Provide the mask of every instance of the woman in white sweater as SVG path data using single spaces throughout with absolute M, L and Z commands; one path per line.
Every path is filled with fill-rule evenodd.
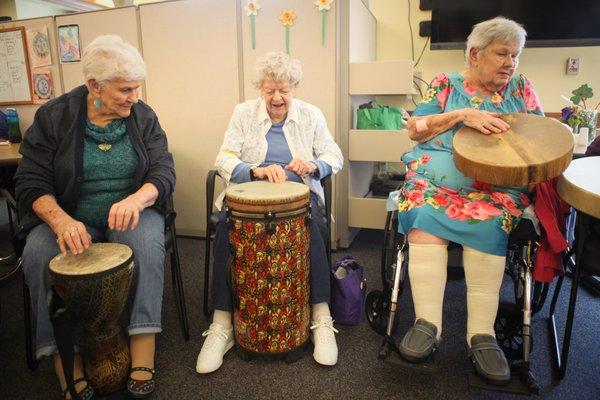
M 300 62 L 289 58 L 285 53 L 276 52 L 268 54 L 257 63 L 254 84 L 261 94 L 260 98 L 247 101 L 236 106 L 215 163 L 221 175 L 230 185 L 255 180 L 267 180 L 274 183 L 293 181 L 307 184 L 311 191 L 311 203 L 312 209 L 310 254 L 311 266 L 310 275 L 312 314 L 312 338 L 314 345 L 314 360 L 323 365 L 336 365 L 338 352 L 333 324 L 328 305 L 330 296 L 329 273 L 325 242 L 328 234 L 324 218 L 318 210 L 323 203 L 323 190 L 319 180 L 342 169 L 343 158 L 340 150 L 329 132 L 324 115 L 316 106 L 293 98 L 302 76 Z M 227 259 L 228 234 L 223 211 L 216 229 L 211 297 L 214 310 L 213 322 L 204 334 L 206 338 L 197 360 L 197 373 L 208 373 L 217 370 L 222 364 L 224 354 L 233 346 L 232 309 L 231 294 L 227 282 L 225 267 Z M 223 200 L 220 195 L 218 205 Z

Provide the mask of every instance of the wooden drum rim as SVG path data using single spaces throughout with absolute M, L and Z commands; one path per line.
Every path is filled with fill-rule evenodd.
M 575 179 L 581 177 L 581 174 L 586 174 L 590 182 L 600 182 L 600 175 L 595 176 L 594 173 L 599 175 L 600 167 L 600 156 L 594 157 L 587 157 L 574 160 L 558 180 L 557 187 L 557 191 L 560 197 L 568 204 L 577 210 L 596 218 L 600 218 L 600 183 L 593 187 L 584 187 L 580 181 L 576 183 Z
M 503 133 L 486 135 L 472 128 L 464 126 L 453 137 L 453 157 L 457 169 L 470 178 L 486 183 L 503 186 L 519 186 L 523 187 L 542 182 L 560 175 L 570 163 L 574 146 L 572 136 L 568 129 L 558 122 L 545 117 L 532 114 L 513 113 L 502 115 L 503 119 L 520 131 L 516 132 L 512 128 Z

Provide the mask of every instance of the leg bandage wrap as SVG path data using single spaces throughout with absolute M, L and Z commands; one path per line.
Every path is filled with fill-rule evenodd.
M 496 317 L 499 301 L 499 292 L 503 277 L 505 266 L 505 257 L 484 253 L 469 247 L 463 246 L 463 260 L 467 289 L 467 307 L 468 311 L 467 332 L 467 343 L 470 344 L 471 337 L 476 334 L 487 334 L 495 336 L 494 323 Z
M 431 244 L 410 244 L 409 249 L 409 276 L 416 319 L 421 318 L 437 326 L 437 338 L 441 337 L 442 325 L 442 319 L 443 299 L 447 276 L 447 264 L 448 256 L 447 245 Z

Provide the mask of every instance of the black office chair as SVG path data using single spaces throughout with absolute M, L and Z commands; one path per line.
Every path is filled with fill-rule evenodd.
M 177 304 L 177 311 L 184 339 L 189 342 L 189 327 L 186 304 L 181 271 L 178 247 L 176 237 L 176 230 L 175 226 L 176 212 L 174 211 L 172 197 L 169 197 L 167 205 L 170 211 L 165 215 L 165 251 L 170 253 L 170 258 L 172 282 L 175 300 Z M 35 356 L 33 339 L 32 318 L 30 299 L 30 293 L 23 276 L 23 291 L 24 321 L 26 344 L 26 356 L 27 364 L 30 370 L 36 370 L 38 362 Z M 18 255 L 17 268 L 22 271 L 22 265 L 21 256 L 24 245 L 24 240 L 14 239 L 13 244 L 16 254 Z
M 212 311 L 209 307 L 208 303 L 210 278 L 210 264 L 211 244 L 219 218 L 218 217 L 218 211 L 213 211 L 214 193 L 216 178 L 219 175 L 217 170 L 209 170 L 206 180 L 206 233 L 205 256 L 204 283 L 203 306 L 203 314 L 208 317 Z M 331 176 L 327 176 L 320 181 L 324 189 L 325 205 L 324 211 L 326 219 L 327 229 L 328 233 L 326 243 L 328 264 L 331 265 L 331 212 L 332 190 Z

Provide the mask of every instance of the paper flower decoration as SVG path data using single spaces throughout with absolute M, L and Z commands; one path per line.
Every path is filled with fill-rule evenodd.
M 247 4 L 244 8 L 250 21 L 251 41 L 252 45 L 252 49 L 256 48 L 255 20 L 258 13 L 258 11 L 261 7 L 256 0 L 247 0 Z
M 290 49 L 289 51 L 290 45 L 289 46 L 290 38 L 289 40 L 290 33 L 290 27 L 294 25 L 294 23 L 296 16 L 292 9 L 286 9 L 280 14 L 279 18 L 285 29 L 285 42 L 286 52 L 290 55 Z
M 247 16 L 252 16 L 252 15 L 256 16 L 258 14 L 258 10 L 262 7 L 257 3 L 257 0 L 247 0 L 247 3 L 245 7 L 246 13 L 247 11 Z
M 325 45 L 326 31 L 326 27 L 327 17 L 328 13 L 331 8 L 331 3 L 335 0 L 318 0 L 314 2 L 322 16 L 321 19 L 321 39 L 322 45 Z
M 293 10 L 291 9 L 285 9 L 279 17 L 279 19 L 285 27 L 288 27 L 293 26 L 296 16 Z
M 334 0 L 318 0 L 313 3 L 318 7 L 318 11 L 329 10 L 330 10 L 332 1 Z

